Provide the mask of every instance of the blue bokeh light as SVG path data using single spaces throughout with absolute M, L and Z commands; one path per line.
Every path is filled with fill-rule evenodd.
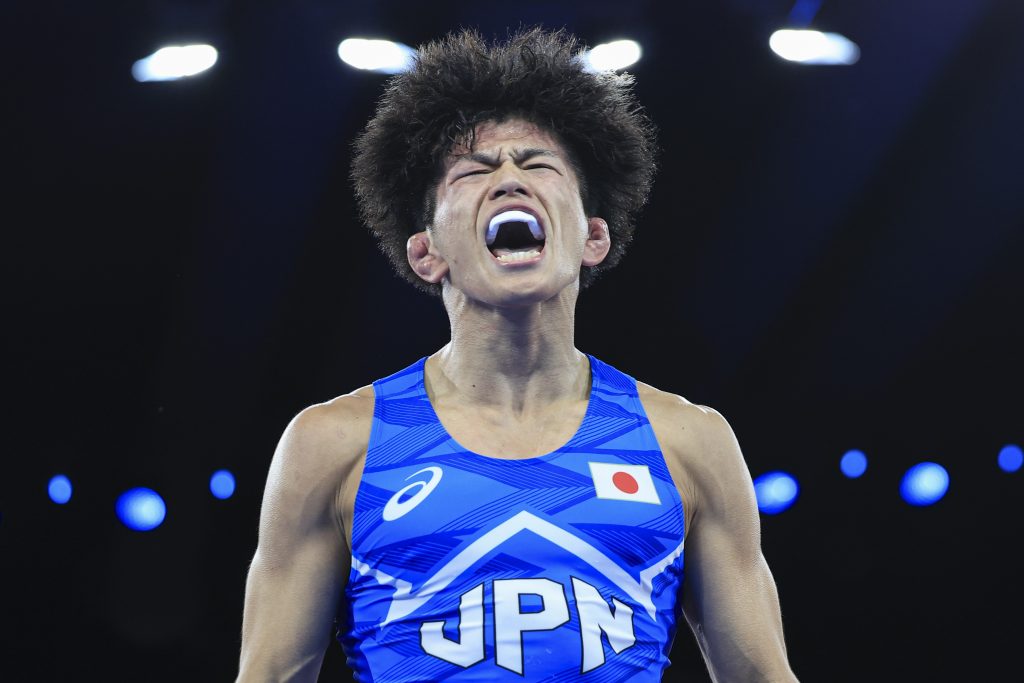
M 900 494 L 907 503 L 917 506 L 925 506 L 934 504 L 944 496 L 948 489 L 950 479 L 947 471 L 941 465 L 931 462 L 923 462 L 910 467 L 904 475 L 900 485 Z
M 1019 470 L 1024 462 L 1024 451 L 1020 446 L 1013 444 L 1008 444 L 1001 449 L 998 458 L 999 467 L 1006 472 L 1015 472 Z
M 55 503 L 65 505 L 71 498 L 73 489 L 72 485 L 68 477 L 62 474 L 60 474 L 51 478 L 48 484 L 48 492 L 50 499 Z
M 159 494 L 149 488 L 139 487 L 128 490 L 119 497 L 116 503 L 116 511 L 119 518 L 128 528 L 138 531 L 148 531 L 154 529 L 162 524 L 166 515 L 166 506 Z
M 226 499 L 231 497 L 235 490 L 236 485 L 234 476 L 229 470 L 218 470 L 211 475 L 210 484 L 210 489 L 212 494 L 219 499 Z
M 842 457 L 840 463 L 840 468 L 844 475 L 850 478 L 857 478 L 863 475 L 867 467 L 867 458 L 864 452 L 856 449 L 853 449 L 846 452 Z
M 759 510 L 765 514 L 778 514 L 789 508 L 795 501 L 799 492 L 799 486 L 795 478 L 786 472 L 776 471 L 763 474 L 754 480 L 754 487 Z

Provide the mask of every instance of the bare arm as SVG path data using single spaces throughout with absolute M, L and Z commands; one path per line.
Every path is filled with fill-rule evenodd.
M 367 399 L 349 395 L 329 404 L 311 407 L 298 415 L 285 430 L 271 464 L 261 510 L 258 547 L 249 570 L 246 588 L 238 682 L 316 681 L 349 568 L 349 550 L 338 512 L 341 494 L 365 446 L 363 406 Z
M 684 586 L 684 613 L 697 638 L 713 680 L 717 683 L 788 682 L 797 681 L 788 663 L 776 585 L 761 550 L 759 517 L 751 478 L 732 430 L 724 418 L 713 410 L 701 407 L 694 423 L 693 436 L 696 456 L 688 469 L 692 482 L 690 503 L 692 516 L 686 543 L 686 574 Z

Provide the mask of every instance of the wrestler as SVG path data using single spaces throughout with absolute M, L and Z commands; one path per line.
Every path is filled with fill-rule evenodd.
M 787 659 L 776 587 L 760 548 L 758 510 L 748 470 L 730 426 L 717 411 L 647 385 L 574 347 L 575 306 L 580 290 L 622 258 L 654 174 L 655 128 L 637 104 L 629 75 L 590 72 L 580 58 L 581 46 L 567 33 L 531 29 L 493 45 L 467 30 L 420 48 L 414 68 L 390 81 L 374 117 L 357 141 L 352 174 L 363 217 L 400 275 L 442 300 L 451 324 L 451 342 L 388 377 L 302 412 L 287 426 L 273 459 L 264 495 L 258 543 L 246 586 L 239 681 L 315 681 L 333 628 L 358 681 L 660 681 L 665 674 L 679 613 L 685 616 L 716 682 L 795 681 Z M 411 352 L 417 346 L 416 330 L 405 330 Z

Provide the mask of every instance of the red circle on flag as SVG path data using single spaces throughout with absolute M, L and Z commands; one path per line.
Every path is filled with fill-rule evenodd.
M 621 491 L 628 494 L 634 494 L 639 490 L 639 486 L 635 478 L 626 472 L 619 471 L 614 474 L 612 478 L 612 483 Z

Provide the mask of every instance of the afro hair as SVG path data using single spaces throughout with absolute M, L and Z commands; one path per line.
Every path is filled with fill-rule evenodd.
M 655 172 L 655 126 L 636 101 L 632 75 L 590 71 L 584 58 L 585 46 L 564 30 L 550 31 L 535 27 L 518 31 L 504 42 L 488 44 L 476 30 L 462 30 L 420 47 L 411 69 L 390 79 L 370 121 L 355 141 L 352 174 L 360 215 L 399 274 L 424 291 L 439 294 L 442 287 L 424 282 L 409 268 L 404 247 L 409 236 L 431 225 L 434 209 L 434 192 L 447 157 L 456 145 L 472 149 L 477 125 L 517 117 L 551 132 L 566 148 L 580 180 L 581 196 L 587 215 L 605 218 L 611 233 L 611 251 L 600 265 L 581 268 L 581 287 L 587 287 L 600 272 L 617 265 L 633 235 L 637 216 L 647 199 Z

